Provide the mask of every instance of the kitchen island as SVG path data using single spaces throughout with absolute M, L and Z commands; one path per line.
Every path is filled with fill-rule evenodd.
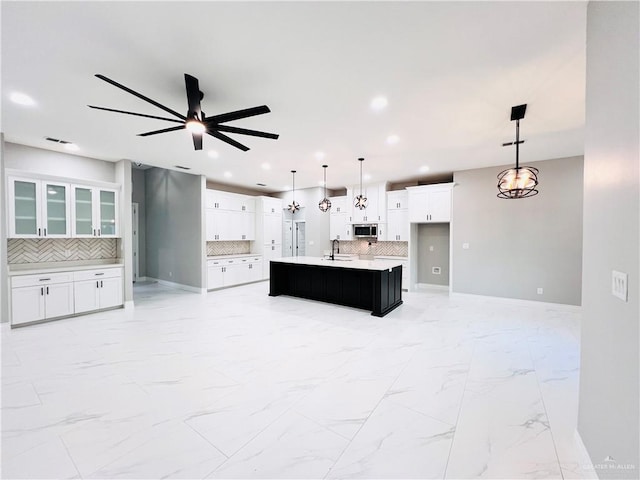
M 369 310 L 375 316 L 382 317 L 402 304 L 402 268 L 401 261 L 387 260 L 365 260 L 335 259 L 316 257 L 286 257 L 270 260 L 270 296 L 288 295 Z

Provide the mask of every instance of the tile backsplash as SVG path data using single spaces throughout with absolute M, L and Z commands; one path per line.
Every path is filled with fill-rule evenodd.
M 53 239 L 8 239 L 8 246 L 7 255 L 9 264 L 19 264 L 84 260 L 108 259 L 117 258 L 117 239 L 111 238 L 87 238 Z
M 386 241 L 370 242 L 366 240 L 357 240 L 353 241 L 340 241 L 339 245 L 340 253 L 351 254 L 397 256 L 408 256 L 408 242 L 394 241 Z
M 251 253 L 250 248 L 250 241 L 244 241 L 219 241 L 207 242 L 207 256 L 222 255 L 247 254 Z

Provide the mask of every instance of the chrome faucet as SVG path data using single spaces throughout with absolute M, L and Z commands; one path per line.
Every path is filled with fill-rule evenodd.
M 339 241 L 338 239 L 334 239 L 333 241 L 332 239 L 332 247 L 330 259 L 335 261 L 335 257 L 336 249 L 338 254 L 340 253 L 339 250 Z M 336 242 L 338 246 L 336 247 Z

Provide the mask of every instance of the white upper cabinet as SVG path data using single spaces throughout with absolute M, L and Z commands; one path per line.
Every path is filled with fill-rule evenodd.
M 330 240 L 353 240 L 352 232 L 351 201 L 348 196 L 341 196 L 337 197 L 331 197 L 330 200 L 332 204 L 330 211 Z
M 71 192 L 72 236 L 77 237 L 118 237 L 118 199 L 117 190 L 83 185 L 71 185 Z
M 8 223 L 9 237 L 18 238 L 62 238 L 70 236 L 70 215 L 69 184 L 55 181 L 33 179 L 13 176 L 8 178 L 9 184 L 9 206 Z
M 255 200 L 252 196 L 214 190 L 206 190 L 206 208 L 218 209 L 232 211 L 255 212 Z
M 238 194 L 213 190 L 206 190 L 205 198 L 206 210 L 206 235 L 207 241 L 222 241 L 255 240 L 255 215 L 256 205 L 254 197 Z
M 379 184 L 363 185 L 361 194 L 367 198 L 367 207 L 361 210 L 353 206 L 354 198 L 361 193 L 360 185 L 353 186 L 347 189 L 347 199 L 350 204 L 352 209 L 351 216 L 351 223 L 357 224 L 364 223 L 385 223 L 387 210 L 386 183 L 377 183 Z
M 451 199 L 453 183 L 440 184 L 412 187 L 408 187 L 409 221 L 412 223 L 443 223 L 451 221 Z
M 391 191 L 387 192 L 387 208 L 390 212 L 390 210 L 408 209 L 408 190 L 398 190 L 396 191 Z

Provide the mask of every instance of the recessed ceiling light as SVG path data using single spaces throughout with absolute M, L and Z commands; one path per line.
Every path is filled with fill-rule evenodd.
M 396 135 L 394 134 L 387 136 L 386 143 L 389 145 L 393 145 L 399 142 L 399 137 Z
M 261 164 L 261 166 L 263 170 L 269 170 L 271 169 L 271 165 L 269 163 L 265 162 Z
M 229 171 L 225 171 L 223 175 L 224 175 L 225 178 L 230 178 L 232 177 L 232 173 Z
M 371 109 L 375 111 L 380 111 L 386 108 L 388 104 L 388 101 L 386 97 L 382 96 L 378 96 L 374 98 L 373 98 L 370 104 Z
M 321 151 L 319 151 L 315 153 L 315 158 L 320 161 L 321 160 L 323 160 L 325 156 L 325 153 Z
M 214 150 L 209 150 L 208 152 L 208 156 L 212 158 L 218 158 L 219 156 L 218 152 Z
M 13 92 L 10 96 L 11 101 L 12 101 L 17 104 L 24 106 L 31 106 L 35 105 L 35 101 L 29 96 L 23 93 L 19 92 Z
M 429 171 L 430 169 L 430 167 L 426 165 L 422 165 L 419 170 L 421 173 L 425 173 Z
M 324 186 L 324 182 L 323 180 L 319 180 L 318 183 L 319 186 Z
M 370 174 L 365 174 L 363 177 L 363 179 L 367 181 L 371 180 L 371 178 L 372 178 Z
M 77 151 L 79 150 L 79 146 L 73 143 L 67 143 L 64 145 L 65 149 L 66 149 L 70 151 Z

